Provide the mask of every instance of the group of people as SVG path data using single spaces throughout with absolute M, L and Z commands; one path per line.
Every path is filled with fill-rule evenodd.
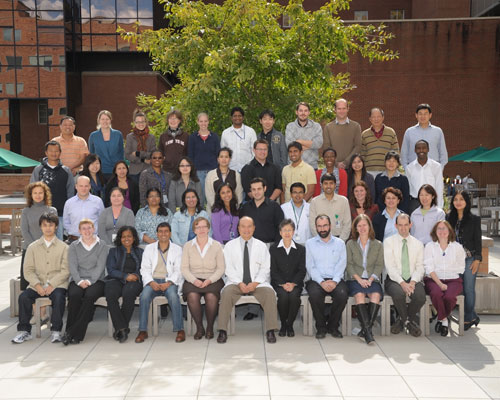
M 22 288 L 18 334 L 12 341 L 20 343 L 30 338 L 32 309 L 36 297 L 49 296 L 52 301 L 52 341 L 66 344 L 82 342 L 99 297 L 105 296 L 114 326 L 114 339 L 124 343 L 128 338 L 135 300 L 140 295 L 138 344 L 147 339 L 148 311 L 154 296 L 166 296 L 170 308 L 177 342 L 185 341 L 181 297 L 187 304 L 197 327 L 194 339 L 214 338 L 214 322 L 218 314 L 218 343 L 225 343 L 231 310 L 241 296 L 253 294 L 264 310 L 267 342 L 273 343 L 280 318 L 279 336 L 295 336 L 293 327 L 305 285 L 316 323 L 316 337 L 342 337 L 339 328 L 340 317 L 349 297 L 354 295 L 361 336 L 368 344 L 374 342 L 372 328 L 385 292 L 392 297 L 398 315 L 390 329 L 394 335 L 405 329 L 414 336 L 422 334 L 416 316 L 429 294 L 437 311 L 436 331 L 448 335 L 448 318 L 463 287 L 465 298 L 465 329 L 480 323 L 474 311 L 475 276 L 481 260 L 481 221 L 471 213 L 471 202 L 467 192 L 455 192 L 448 216 L 443 212 L 443 168 L 448 159 L 442 129 L 430 124 L 430 105 L 420 104 L 416 111 L 417 125 L 406 130 L 400 153 L 396 132 L 383 124 L 384 112 L 378 107 L 369 111 L 370 128 L 362 132 L 359 123 L 348 119 L 349 103 L 342 98 L 335 102 L 336 119 L 323 127 L 309 118 L 309 104 L 301 102 L 296 106 L 297 119 L 286 126 L 285 136 L 274 128 L 275 114 L 267 109 L 258 116 L 263 129 L 259 135 L 244 123 L 244 111 L 237 106 L 231 110 L 232 125 L 220 137 L 209 130 L 209 115 L 202 113 L 196 118 L 200 129 L 189 136 L 183 129 L 183 115 L 175 109 L 167 114 L 168 129 L 160 136 L 159 145 L 149 131 L 145 113 L 134 111 L 134 128 L 123 147 L 123 135 L 111 127 L 111 113 L 102 110 L 97 117 L 98 129 L 90 135 L 88 150 L 84 139 L 74 135 L 75 119 L 66 116 L 61 122 L 61 135 L 45 145 L 45 159 L 33 172 L 31 182 L 26 189 L 27 207 L 23 210 L 22 227 L 24 240 L 21 270 Z M 68 297 L 68 318 L 64 335 L 62 331 L 66 292 Z M 332 296 L 332 305 L 326 313 L 325 296 Z M 318 169 L 320 153 L 325 166 Z

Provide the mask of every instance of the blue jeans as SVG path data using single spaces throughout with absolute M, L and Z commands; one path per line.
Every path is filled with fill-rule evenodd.
M 56 237 L 60 240 L 62 241 L 63 239 L 63 230 L 64 232 L 63 223 L 63 216 L 59 216 L 59 223 L 56 232 Z
M 464 318 L 466 322 L 470 322 L 478 317 L 475 311 L 475 299 L 476 295 L 475 292 L 476 274 L 472 274 L 470 267 L 475 258 L 471 257 L 467 257 L 465 260 L 465 271 L 463 275 L 463 293 L 465 297 L 464 302 L 465 309 L 464 314 Z
M 149 310 L 151 303 L 156 296 L 164 295 L 166 297 L 171 310 L 173 323 L 173 332 L 177 332 L 183 330 L 183 318 L 182 307 L 178 293 L 178 285 L 173 284 L 165 291 L 154 291 L 149 284 L 143 288 L 140 298 L 140 302 L 139 331 L 147 331 L 148 317 Z M 154 279 L 154 281 L 160 284 L 165 283 L 165 279 Z
M 201 202 L 203 208 L 206 202 L 205 195 L 205 180 L 207 175 L 209 171 L 207 170 L 198 170 L 197 173 L 197 175 L 200 180 L 202 191 L 201 198 L 200 200 Z

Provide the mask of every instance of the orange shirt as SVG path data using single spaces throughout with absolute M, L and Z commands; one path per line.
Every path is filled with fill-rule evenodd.
M 52 139 L 60 143 L 61 147 L 61 155 L 60 157 L 62 164 L 66 166 L 72 170 L 74 175 L 75 175 L 74 169 L 82 165 L 82 155 L 85 155 L 89 153 L 87 142 L 81 137 L 74 135 L 72 139 L 66 140 L 62 135 Z

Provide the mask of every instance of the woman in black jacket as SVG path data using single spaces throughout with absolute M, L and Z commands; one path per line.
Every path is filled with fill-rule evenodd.
M 477 272 L 482 258 L 482 238 L 480 217 L 476 216 L 471 213 L 471 200 L 469 194 L 464 191 L 458 191 L 453 196 L 451 202 L 451 207 L 447 219 L 450 224 L 455 231 L 457 242 L 463 246 L 466 255 L 465 264 L 465 271 L 463 277 L 463 291 L 465 298 L 464 330 L 468 330 L 473 325 L 477 326 L 481 320 L 474 310 L 475 306 L 475 285 Z
M 134 309 L 136 297 L 142 292 L 142 284 L 140 272 L 143 250 L 139 247 L 139 240 L 137 232 L 135 228 L 130 226 L 123 226 L 118 231 L 114 244 L 116 247 L 110 249 L 106 263 L 106 267 L 108 274 L 106 278 L 105 293 L 108 307 L 112 320 L 115 331 L 113 335 L 114 339 L 122 343 L 126 341 L 130 332 L 129 325 Z M 122 304 L 120 308 L 119 301 L 122 296 Z
M 276 292 L 278 299 L 278 307 L 281 323 L 281 328 L 279 332 L 280 337 L 286 336 L 290 337 L 294 336 L 293 324 L 297 315 L 301 302 L 301 296 L 306 272 L 305 261 L 305 247 L 297 243 L 292 240 L 295 229 L 295 223 L 290 219 L 284 219 L 279 226 L 280 234 L 282 238 L 278 244 L 274 243 L 270 248 L 271 264 L 271 284 Z
M 122 190 L 124 197 L 124 201 L 123 205 L 133 211 L 134 215 L 136 214 L 140 206 L 140 196 L 138 184 L 133 179 L 129 177 L 129 168 L 125 161 L 118 161 L 113 168 L 113 174 L 112 176 L 106 185 L 105 190 L 105 196 L 104 203 L 105 207 L 109 207 L 111 205 L 110 200 L 111 191 L 116 187 L 120 188 Z

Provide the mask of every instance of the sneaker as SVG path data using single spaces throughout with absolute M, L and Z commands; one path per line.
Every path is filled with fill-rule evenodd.
M 417 337 L 421 336 L 422 332 L 418 324 L 413 321 L 408 321 L 406 327 L 411 336 Z
M 51 343 L 55 343 L 62 342 L 62 337 L 60 331 L 52 331 L 51 336 Z
M 30 333 L 26 331 L 21 331 L 11 340 L 13 344 L 14 343 L 19 344 L 32 339 L 32 337 Z

